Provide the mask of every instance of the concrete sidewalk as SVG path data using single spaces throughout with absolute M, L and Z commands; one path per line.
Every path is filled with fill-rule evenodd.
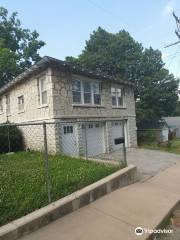
M 180 163 L 178 163 L 145 182 L 138 183 L 119 189 L 87 206 L 64 217 L 21 239 L 22 240 L 87 240 L 127 240 L 146 239 L 148 235 L 136 236 L 134 232 L 135 228 L 139 226 L 145 228 L 154 229 L 170 211 L 180 199 Z

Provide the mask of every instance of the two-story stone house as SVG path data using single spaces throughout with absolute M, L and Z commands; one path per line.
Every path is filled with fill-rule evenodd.
M 69 63 L 49 57 L 43 57 L 39 62 L 0 89 L 0 124 L 9 121 L 15 123 L 29 123 L 46 121 L 53 123 L 62 122 L 61 127 L 59 128 L 51 126 L 51 145 L 52 151 L 75 155 L 83 155 L 82 150 L 82 146 L 84 143 L 84 131 L 86 134 L 86 143 L 87 151 L 89 156 L 97 155 L 102 153 L 120 149 L 122 144 L 118 141 L 122 136 L 122 119 L 125 122 L 124 129 L 127 147 L 136 147 L 136 126 L 135 105 L 133 87 L 131 82 L 113 78 L 108 76 L 104 76 L 78 68 Z M 42 133 L 39 126 L 34 126 L 36 134 L 32 141 L 28 140 L 28 134 L 25 134 L 26 144 L 35 149 L 41 148 L 40 137 Z

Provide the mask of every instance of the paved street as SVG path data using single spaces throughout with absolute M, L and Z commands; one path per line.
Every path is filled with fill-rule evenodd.
M 123 239 L 127 240 L 146 239 L 147 233 L 137 237 L 134 232 L 135 228 L 139 226 L 150 229 L 154 229 L 180 199 L 180 163 L 177 163 L 179 156 L 172 154 L 156 152 L 156 159 L 152 158 L 154 153 L 148 150 L 144 150 L 144 156 L 147 159 L 152 160 L 152 164 L 148 163 L 150 169 L 147 173 L 157 174 L 155 176 L 143 182 L 139 182 L 117 190 L 96 201 L 91 204 L 76 211 L 50 224 L 21 239 L 24 240 L 47 240 L 51 239 L 56 240 L 90 240 L 94 239 L 99 240 L 118 240 Z M 143 158 L 138 161 L 138 157 L 139 151 L 127 153 L 130 162 L 130 155 L 134 156 L 134 161 L 138 162 L 138 167 L 144 166 Z M 144 168 L 140 168 L 143 173 L 146 173 L 146 169 Z M 153 163 L 156 163 L 158 167 L 152 167 Z M 156 162 L 160 158 L 161 163 Z M 162 159 L 164 157 L 166 161 Z M 145 163 L 145 167 L 148 168 Z

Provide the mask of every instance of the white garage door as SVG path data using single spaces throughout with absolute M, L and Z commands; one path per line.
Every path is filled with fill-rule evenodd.
M 122 121 L 113 121 L 112 124 L 112 136 L 113 146 L 113 150 L 117 150 L 122 148 L 123 146 L 123 144 L 121 142 L 123 135 L 123 125 Z
M 74 156 L 78 156 L 79 152 L 78 136 L 77 133 L 77 125 L 75 124 L 67 124 L 62 126 L 61 136 L 62 136 L 61 140 L 62 152 L 67 155 Z
M 102 123 L 90 123 L 86 125 L 86 129 L 87 147 L 87 156 L 95 156 L 105 152 L 105 148 L 104 133 L 104 124 Z

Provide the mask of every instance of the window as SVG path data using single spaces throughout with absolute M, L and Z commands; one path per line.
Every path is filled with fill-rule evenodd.
M 22 95 L 23 96 L 19 96 L 18 99 L 18 109 L 19 111 L 23 111 L 24 109 L 24 96 Z
M 42 78 L 38 80 L 38 84 L 39 100 L 39 104 L 42 105 L 46 105 L 47 103 L 47 80 L 46 78 Z
M 64 134 L 74 133 L 73 132 L 73 126 L 64 126 L 63 130 L 64 128 Z
M 73 81 L 72 87 L 73 99 L 73 103 L 81 103 L 81 82 L 78 80 L 74 80 L 76 81 Z
M 0 100 L 0 113 L 3 113 L 3 102 L 1 97 Z
M 83 90 L 84 94 L 84 104 L 91 104 L 92 103 L 91 94 L 91 83 L 89 82 L 84 82 L 83 84 L 83 88 L 84 92 Z
M 101 87 L 99 83 L 93 83 L 93 92 L 94 104 L 99 105 L 101 104 L 101 93 L 100 95 L 101 90 L 100 87 Z
M 124 106 L 124 96 L 125 98 L 124 89 L 122 88 L 113 88 L 115 87 L 111 88 L 112 104 L 112 106 L 116 106 L 116 107 L 120 106 Z
M 101 105 L 101 86 L 99 82 L 90 82 L 86 81 L 74 80 L 72 84 L 72 85 L 73 103 L 78 104 L 86 104 L 97 105 Z
M 10 96 L 8 95 L 6 95 L 6 112 L 8 116 L 10 113 Z

